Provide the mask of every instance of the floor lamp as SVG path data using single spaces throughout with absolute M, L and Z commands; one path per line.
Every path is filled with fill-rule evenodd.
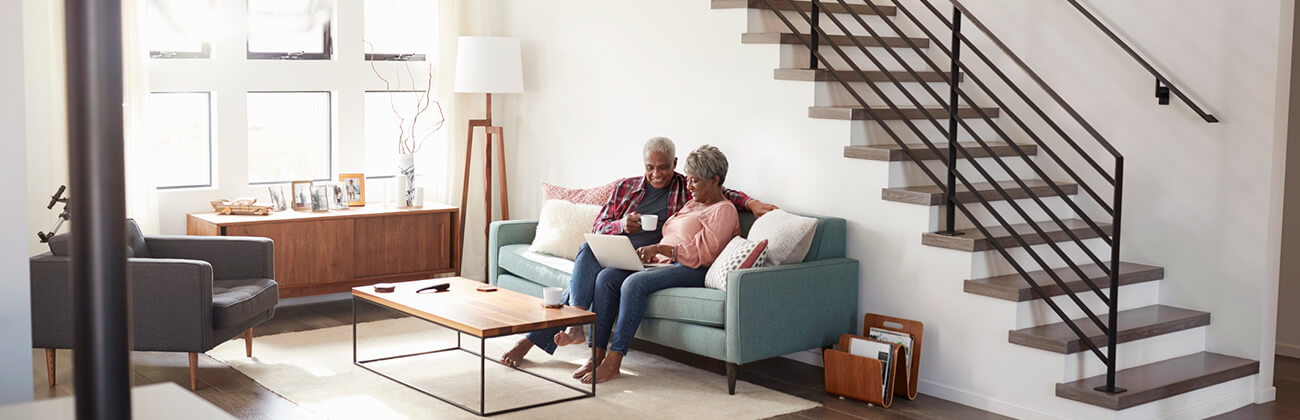
M 520 43 L 518 39 L 499 37 L 464 36 L 459 38 L 454 89 L 455 93 L 486 93 L 486 115 L 484 119 L 470 119 L 468 123 L 459 227 L 457 231 L 457 249 L 464 249 L 464 236 L 469 187 L 470 165 L 473 152 L 473 138 L 478 127 L 484 127 L 487 136 L 484 149 L 485 235 L 485 245 L 493 208 L 492 158 L 493 138 L 497 140 L 497 166 L 499 173 L 501 197 L 501 214 L 503 220 L 509 220 L 504 143 L 501 127 L 493 124 L 492 115 L 492 93 L 519 93 L 523 91 Z M 459 276 L 461 255 L 455 255 Z

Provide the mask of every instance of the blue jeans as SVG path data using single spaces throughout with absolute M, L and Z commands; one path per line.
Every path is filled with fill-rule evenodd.
M 659 290 L 676 287 L 703 287 L 708 267 L 691 268 L 678 264 L 650 271 L 637 272 L 615 269 L 603 269 L 597 277 L 594 307 L 597 317 L 593 333 L 595 346 L 626 355 L 646 310 L 649 295 Z
M 563 299 L 564 303 L 583 309 L 589 309 L 593 303 L 596 278 L 602 268 L 588 245 L 583 243 L 575 260 L 569 287 L 565 291 Z M 557 347 L 554 341 L 554 335 L 564 328 L 549 328 L 528 333 L 527 337 L 534 345 L 552 355 Z
M 584 243 L 580 248 L 579 252 L 574 262 L 574 266 L 569 286 L 564 292 L 563 303 L 583 309 L 591 310 L 593 304 L 597 277 L 602 268 L 588 245 Z M 536 346 L 549 354 L 553 354 L 557 347 L 554 341 L 554 335 L 564 328 L 549 328 L 528 333 L 527 338 Z M 638 235 L 633 237 L 633 246 L 637 248 L 659 242 L 657 237 L 645 237 L 648 235 Z M 591 339 L 589 335 L 587 343 L 591 344 Z M 637 243 L 653 240 L 648 243 Z

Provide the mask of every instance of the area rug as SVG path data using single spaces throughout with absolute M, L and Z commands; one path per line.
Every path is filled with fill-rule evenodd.
M 475 419 L 479 417 L 352 364 L 352 326 L 345 326 L 259 337 L 254 340 L 254 358 L 245 357 L 243 339 L 231 340 L 206 354 L 242 372 L 266 388 L 323 417 L 334 419 Z M 597 396 L 495 416 L 502 419 L 561 418 L 586 419 L 683 418 L 753 419 L 764 418 L 816 407 L 816 403 L 739 380 L 735 395 L 727 395 L 726 377 L 634 350 L 624 359 L 622 377 L 597 386 Z M 479 357 L 462 351 L 451 351 L 379 362 L 371 367 L 462 404 L 478 408 L 480 384 Z M 417 319 L 407 318 L 358 324 L 358 356 L 360 360 L 423 352 L 457 346 L 457 333 Z M 486 364 L 486 409 L 490 411 L 576 395 L 577 392 L 490 361 Z M 522 365 L 529 371 L 579 387 L 588 387 L 571 378 L 571 373 L 591 354 L 586 346 L 563 346 L 554 357 L 534 348 Z M 516 341 L 516 336 L 486 340 L 487 356 L 498 357 Z M 481 344 L 477 338 L 462 336 L 460 346 L 477 352 Z

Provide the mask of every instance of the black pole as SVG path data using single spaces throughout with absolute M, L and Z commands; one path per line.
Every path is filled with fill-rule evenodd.
M 956 179 L 955 179 L 957 159 L 958 137 L 958 117 L 960 88 L 959 84 L 960 76 L 960 50 L 961 12 L 955 6 L 953 10 L 952 51 L 950 73 L 950 100 L 948 108 L 949 113 L 948 144 L 949 150 L 947 163 L 948 167 L 947 182 L 945 191 L 946 201 L 946 222 L 945 229 L 942 234 L 953 236 L 961 235 L 955 229 Z
M 818 0 L 811 0 L 811 15 L 810 34 L 811 38 L 810 55 L 810 62 L 809 67 L 812 71 L 818 69 L 818 60 L 817 55 L 819 47 L 819 22 L 820 8 Z M 779 11 L 773 11 L 779 13 Z
M 1112 230 L 1110 286 L 1109 311 L 1107 330 L 1108 334 L 1107 353 L 1107 369 L 1105 386 L 1095 388 L 1095 390 L 1111 394 L 1126 393 L 1126 389 L 1117 387 L 1115 382 L 1117 363 L 1116 355 L 1117 347 L 1117 333 L 1119 329 L 1117 323 L 1119 279 L 1121 232 L 1121 215 L 1122 203 L 1124 158 L 1121 156 L 1116 159 Z
M 69 202 L 76 225 L 72 232 L 72 275 L 74 290 L 74 342 L 76 415 L 78 419 L 127 419 L 131 418 L 129 308 L 126 259 L 123 127 L 123 75 L 120 0 L 65 0 L 65 10 L 70 186 L 76 197 Z

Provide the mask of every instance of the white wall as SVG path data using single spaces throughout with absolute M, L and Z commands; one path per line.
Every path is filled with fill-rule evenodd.
M 6 338 L 0 341 L 0 405 L 29 401 L 33 398 L 31 367 L 32 362 L 28 262 L 28 219 L 27 197 L 25 193 L 14 194 L 0 202 L 0 296 L 0 335 Z M 0 154 L 0 176 L 10 188 L 22 188 L 26 183 L 25 141 L 26 133 L 24 112 L 23 7 L 22 2 L 7 2 L 0 6 L 0 56 L 9 57 L 0 66 L 0 144 L 6 153 Z
M 953 300 L 917 309 L 893 298 L 898 293 L 937 297 L 915 280 L 950 278 L 957 291 L 969 267 L 948 267 L 917 243 L 921 232 L 903 233 L 894 226 L 916 222 L 915 210 L 879 202 L 887 171 L 839 157 L 850 138 L 849 123 L 807 119 L 806 107 L 814 102 L 814 89 L 809 83 L 772 81 L 772 69 L 778 66 L 778 47 L 739 44 L 748 16 L 742 11 L 711 11 L 706 1 L 617 2 L 567 1 L 490 1 L 488 11 L 500 20 L 485 33 L 523 39 L 526 94 L 504 100 L 503 120 L 511 160 L 512 216 L 535 217 L 540 206 L 536 185 L 544 181 L 576 187 L 596 185 L 639 172 L 639 144 L 651 136 L 664 135 L 677 141 L 682 154 L 705 142 L 720 146 L 732 161 L 729 185 L 795 211 L 844 217 L 849 220 L 849 255 L 862 261 L 861 310 L 930 319 L 951 319 L 976 309 Z M 1256 400 L 1271 400 L 1274 306 L 1278 275 L 1283 131 L 1289 52 L 1291 2 L 1279 0 L 1240 2 L 1159 0 L 1139 2 L 1095 1 L 1096 9 L 1154 57 L 1224 121 L 1207 125 L 1181 105 L 1156 106 L 1151 77 L 1063 2 L 1013 2 L 974 0 L 965 3 L 1127 156 L 1123 259 L 1166 266 L 1167 279 L 1161 287 L 1162 303 L 1213 312 L 1207 350 L 1261 360 Z M 930 325 L 927 340 L 943 341 L 945 325 Z M 961 376 L 963 372 L 930 372 L 931 376 Z

